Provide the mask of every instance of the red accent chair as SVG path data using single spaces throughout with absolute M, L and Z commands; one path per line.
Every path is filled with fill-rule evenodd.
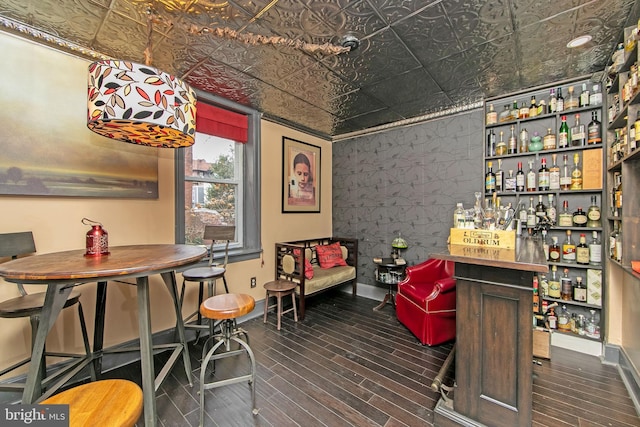
M 456 281 L 453 277 L 455 262 L 434 259 L 430 259 L 418 265 L 407 267 L 405 279 L 399 283 L 396 298 L 396 313 L 398 320 L 408 328 L 422 343 L 430 346 L 438 345 L 456 338 Z

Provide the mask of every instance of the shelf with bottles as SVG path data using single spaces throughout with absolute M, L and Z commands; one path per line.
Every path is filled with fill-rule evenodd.
M 556 123 L 563 116 L 568 116 L 571 114 L 580 114 L 584 112 L 589 112 L 595 109 L 599 110 L 602 106 L 602 103 L 595 105 L 589 105 L 576 107 L 569 109 L 564 109 L 563 111 L 553 112 L 549 112 L 532 117 L 528 116 L 523 118 L 511 119 L 507 121 L 494 123 L 487 123 L 485 127 L 488 129 L 503 127 L 507 127 L 514 125 L 529 123 L 538 121 L 542 121 L 546 119 L 555 119 Z

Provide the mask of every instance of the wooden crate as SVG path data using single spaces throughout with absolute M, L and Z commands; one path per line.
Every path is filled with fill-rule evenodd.
M 474 246 L 507 249 L 515 249 L 516 234 L 515 231 L 470 229 L 450 228 L 450 244 L 455 245 Z
M 541 358 L 550 359 L 550 332 L 545 330 L 533 329 L 533 356 Z

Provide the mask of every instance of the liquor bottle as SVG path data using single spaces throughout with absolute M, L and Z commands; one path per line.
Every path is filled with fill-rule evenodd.
M 602 249 L 600 240 L 598 239 L 598 235 L 597 231 L 593 231 L 592 235 L 592 239 L 589 243 L 589 265 L 601 265 Z
M 536 99 L 534 95 L 532 95 L 531 98 L 529 109 L 529 117 L 534 117 L 538 115 L 538 109 L 536 103 Z
M 563 167 L 562 172 L 560 178 L 560 188 L 563 190 L 569 190 L 571 187 L 571 176 L 568 165 L 568 155 L 564 153 L 563 158 Z
M 568 201 L 564 199 L 563 204 L 563 208 L 558 217 L 558 225 L 562 227 L 571 227 L 573 224 L 573 216 L 570 211 L 569 213 L 568 205 Z
M 582 207 L 578 207 L 576 211 L 573 213 L 572 220 L 572 225 L 576 227 L 585 227 L 588 219 L 586 214 L 583 210 Z
M 559 245 L 558 244 L 558 239 L 556 236 L 552 236 L 552 242 L 550 246 L 549 247 L 549 262 L 560 262 L 561 260 L 561 249 Z
M 597 117 L 597 111 L 592 111 L 592 119 L 588 126 L 588 135 L 587 144 L 589 145 L 598 144 L 602 142 L 602 132 L 601 123 Z
M 586 302 L 587 298 L 587 289 L 585 285 L 584 285 L 582 281 L 582 277 L 578 276 L 577 278 L 576 276 L 576 284 L 573 289 L 573 300 L 581 302 Z
M 592 90 L 589 97 L 589 101 L 590 105 L 596 106 L 602 104 L 602 92 L 600 91 L 600 87 L 598 84 L 594 84 L 592 88 Z
M 586 325 L 585 330 L 587 337 L 598 339 L 600 338 L 600 328 L 598 320 L 596 314 L 595 310 L 591 309 L 590 314 L 586 321 Z
M 590 93 L 589 91 L 586 83 L 582 83 L 582 92 L 580 93 L 579 102 L 579 106 L 582 107 L 586 107 L 590 105 Z
M 500 130 L 500 138 L 496 145 L 495 151 L 495 155 L 500 156 L 507 154 L 507 145 L 504 141 L 503 136 L 504 138 L 504 132 Z
M 547 113 L 548 110 L 547 109 L 546 103 L 544 99 L 543 99 L 539 101 L 537 107 L 537 115 L 539 116 Z
M 546 217 L 546 213 L 547 207 L 544 205 L 543 200 L 543 195 L 539 194 L 541 195 L 538 195 L 538 202 L 536 205 L 535 212 L 536 218 L 537 216 L 536 222 L 539 223 L 547 218 Z
M 545 256 L 545 260 L 549 261 L 549 250 L 550 246 L 547 237 L 547 230 L 543 228 L 541 232 L 542 236 L 542 241 L 543 249 Z
M 507 122 L 511 120 L 511 111 L 509 107 L 509 105 L 504 105 L 504 108 L 502 112 L 498 115 L 498 119 L 500 123 L 502 123 Z
M 487 157 L 492 157 L 496 155 L 496 137 L 495 133 L 493 129 L 491 129 L 488 134 L 487 137 L 487 151 L 486 153 Z
M 555 90 L 551 87 L 550 92 L 548 106 L 548 113 L 555 113 L 557 110 L 557 99 L 555 94 Z
M 540 273 L 539 284 L 539 293 L 541 297 L 541 298 L 545 298 L 548 296 L 549 286 L 548 281 L 545 274 L 544 273 Z M 544 301 L 542 305 L 543 306 L 542 313 L 546 313 L 547 309 L 544 305 Z
M 540 301 L 538 289 L 539 285 L 537 276 L 533 276 L 533 312 L 537 314 L 538 313 L 540 312 Z
M 566 230 L 566 237 L 563 243 L 562 248 L 562 262 L 569 263 L 575 263 L 576 253 L 575 255 L 576 248 L 575 244 L 572 239 L 571 234 L 571 230 Z
M 579 114 L 575 114 L 575 121 L 574 125 L 571 129 L 570 136 L 571 134 L 571 146 L 584 146 L 586 143 L 586 139 L 585 128 L 584 124 L 580 124 L 580 118 Z
M 459 202 L 458 202 L 454 211 L 453 220 L 454 220 L 453 224 L 453 228 L 465 228 L 465 212 L 463 207 L 463 203 Z
M 543 157 L 541 160 L 541 166 L 538 172 L 538 190 L 543 191 L 548 191 L 550 188 L 550 172 L 546 165 L 546 158 Z
M 549 190 L 560 190 L 560 169 L 557 163 L 557 154 L 553 153 L 552 156 L 552 165 L 549 169 Z
M 571 300 L 573 292 L 573 288 L 572 281 L 569 275 L 569 270 L 570 269 L 566 268 L 563 270 L 563 274 L 560 280 L 561 284 L 561 300 Z
M 555 225 L 557 220 L 557 211 L 554 204 L 554 195 L 552 194 L 548 194 L 548 205 L 546 209 L 546 215 L 548 220 L 551 225 Z
M 551 275 L 549 279 L 549 297 L 554 298 L 561 298 L 561 287 L 560 282 L 557 271 L 557 267 L 553 264 L 551 271 Z
M 601 227 L 601 215 L 600 208 L 597 204 L 597 196 L 593 195 L 591 198 L 591 204 L 588 209 L 587 214 L 587 221 L 586 226 L 592 228 L 597 228 Z
M 571 315 L 566 306 L 567 305 L 562 305 L 557 311 L 557 316 L 558 320 L 557 322 L 558 330 L 566 332 L 570 332 L 570 323 Z M 571 292 L 567 299 L 567 300 L 571 300 Z
M 556 103 L 556 112 L 562 112 L 565 110 L 564 103 L 564 97 L 562 96 L 562 92 L 561 88 L 558 88 L 556 98 L 557 98 Z
M 557 328 L 557 317 L 555 313 L 555 308 L 551 306 L 548 310 L 548 313 L 546 317 L 546 323 L 549 329 L 554 330 L 558 329 Z
M 508 141 L 508 149 L 507 154 L 516 154 L 517 152 L 517 139 L 515 135 L 515 127 L 513 124 L 510 128 L 510 135 Z
M 527 210 L 524 202 L 522 201 L 521 201 L 518 206 L 518 216 L 517 235 L 521 235 L 522 229 L 526 228 L 527 220 Z
M 563 115 L 561 118 L 562 121 L 559 129 L 558 138 L 558 148 L 567 148 L 569 144 L 570 136 L 570 131 L 566 121 L 566 116 Z
M 534 170 L 533 169 L 533 160 L 528 161 L 529 168 L 526 177 L 526 191 L 533 192 L 531 191 L 536 191 L 537 188 L 536 183 L 536 174 Z
M 533 197 L 530 197 L 530 202 L 529 207 L 527 210 L 527 220 L 526 224 L 528 231 L 529 235 L 532 235 L 535 227 L 537 223 L 537 219 L 536 212 L 533 202 Z
M 515 101 L 514 99 L 511 110 L 511 119 L 513 120 L 517 120 L 519 117 L 519 110 L 516 99 Z
M 640 144 L 640 109 L 637 114 L 636 120 L 634 123 L 635 137 L 633 142 L 630 142 L 630 151 L 635 151 Z
M 519 143 L 518 152 L 521 153 L 526 153 L 528 150 L 529 138 L 529 134 L 526 128 L 522 128 L 522 129 L 519 134 Z
M 516 191 L 519 192 L 525 191 L 525 175 L 522 169 L 522 162 L 518 162 L 518 170 L 516 174 Z
M 617 251 L 618 229 L 618 221 L 614 221 L 614 227 L 612 232 L 609 237 L 609 257 L 614 260 L 618 259 L 617 258 L 616 249 Z
M 504 191 L 504 174 L 502 168 L 502 159 L 498 159 L 498 169 L 495 174 L 496 176 L 496 187 L 495 185 L 496 192 L 500 192 Z
M 543 149 L 546 150 L 552 150 L 556 149 L 556 137 L 555 133 L 553 133 L 551 128 L 548 128 L 548 132 L 547 133 L 543 138 Z
M 569 85 L 568 90 L 568 95 L 564 106 L 565 110 L 569 110 L 578 108 L 579 103 L 578 98 L 575 96 L 574 91 L 574 87 Z
M 489 110 L 486 115 L 486 124 L 489 125 L 496 124 L 498 121 L 498 115 L 494 108 L 493 104 L 489 104 Z
M 487 172 L 485 176 L 485 194 L 490 195 L 496 191 L 496 176 L 493 170 L 492 166 L 492 162 L 488 162 L 487 165 Z
M 516 179 L 513 175 L 513 170 L 509 170 L 509 174 L 505 179 L 504 187 L 504 191 L 511 191 L 515 192 L 516 190 Z
M 571 173 L 571 181 L 570 190 L 582 190 L 582 172 L 579 166 L 579 154 L 575 152 L 573 158 L 574 162 L 574 166 Z
M 587 265 L 589 264 L 589 247 L 586 243 L 586 237 L 584 233 L 581 232 L 578 245 L 576 247 L 576 264 Z
M 517 116 L 521 119 L 524 119 L 529 117 L 529 108 L 524 101 L 523 101 L 519 110 L 519 115 Z

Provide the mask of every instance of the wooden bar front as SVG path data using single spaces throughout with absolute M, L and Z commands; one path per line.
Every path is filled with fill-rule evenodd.
M 450 245 L 447 253 L 431 254 L 431 257 L 455 262 L 455 276 L 457 280 L 455 377 L 456 385 L 451 403 L 441 399 L 436 407 L 434 425 L 439 426 L 530 426 L 532 405 L 532 282 L 534 272 L 548 272 L 541 242 L 536 239 L 517 239 L 515 250 Z

